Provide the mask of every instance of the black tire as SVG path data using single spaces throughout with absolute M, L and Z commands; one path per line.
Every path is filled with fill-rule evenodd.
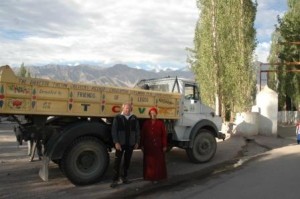
M 174 146 L 174 144 L 172 142 L 172 135 L 170 132 L 167 136 L 167 147 L 166 152 L 170 152 Z
M 56 162 L 58 163 L 54 162 L 59 166 L 60 171 L 64 174 L 65 173 L 62 165 L 62 161 L 60 160 L 58 161 Z M 53 160 L 52 159 L 52 161 L 53 161 Z
M 213 158 L 216 152 L 217 145 L 215 137 L 210 131 L 203 129 L 198 132 L 198 133 L 195 137 L 193 147 L 191 148 L 186 149 L 186 151 L 187 155 L 191 162 L 196 163 L 202 163 L 207 162 Z
M 62 163 L 61 159 L 54 159 L 56 160 L 52 160 L 52 162 L 58 165 L 61 172 L 64 173 L 63 166 L 62 168 Z
M 168 145 L 166 151 L 166 152 L 170 152 L 172 150 L 173 146 L 174 145 Z
M 52 160 L 52 162 L 58 165 L 60 164 L 61 160 L 62 159 L 54 159 L 56 160 Z
M 74 141 L 73 143 L 65 153 L 61 161 L 62 170 L 66 176 L 73 184 L 78 185 L 86 185 L 94 183 L 99 181 L 105 172 L 108 166 L 109 162 L 109 155 L 105 146 L 99 139 L 92 137 L 83 137 Z

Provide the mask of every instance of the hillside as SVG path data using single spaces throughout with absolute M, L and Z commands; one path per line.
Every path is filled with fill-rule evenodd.
M 143 79 L 164 77 L 169 76 L 174 76 L 183 77 L 189 79 L 194 79 L 194 76 L 192 72 L 187 70 L 168 70 L 156 72 L 154 71 L 150 71 L 128 67 L 127 65 L 118 64 L 111 67 L 103 67 L 87 65 L 70 66 L 64 65 L 56 65 L 34 66 L 26 66 L 26 69 L 30 71 L 31 77 L 42 78 L 54 80 L 71 82 L 90 83 L 100 85 L 107 85 L 118 86 L 133 87 L 139 80 Z M 19 68 L 14 68 L 14 71 L 18 71 Z

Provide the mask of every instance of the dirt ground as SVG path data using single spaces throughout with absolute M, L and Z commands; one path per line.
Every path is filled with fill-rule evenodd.
M 27 143 L 23 143 L 23 145 L 18 146 L 12 127 L 13 125 L 8 123 L 6 124 L 1 123 L 0 126 L 0 182 L 1 186 L 0 193 L 0 198 L 15 198 L 13 199 L 22 198 L 73 198 L 105 198 L 109 195 L 119 190 L 110 189 L 109 185 L 111 181 L 112 172 L 111 170 L 112 166 L 110 165 L 109 168 L 101 182 L 93 185 L 77 187 L 70 183 L 67 178 L 63 175 L 58 166 L 54 163 L 50 163 L 49 173 L 50 173 L 48 182 L 44 182 L 39 178 L 38 173 L 41 164 L 36 155 L 33 162 L 29 162 L 29 157 L 27 154 Z M 132 176 L 134 181 L 141 181 L 142 171 L 138 174 L 134 174 L 137 176 Z M 138 150 L 134 155 L 134 159 L 138 161 L 142 160 L 140 152 Z M 143 166 L 141 162 L 135 162 L 133 167 L 138 167 Z M 112 164 L 112 159 L 109 163 Z
M 101 182 L 92 185 L 77 187 L 72 184 L 68 180 L 63 174 L 55 163 L 51 162 L 49 170 L 49 182 L 42 181 L 38 175 L 39 170 L 41 166 L 41 161 L 38 161 L 36 156 L 33 162 L 29 162 L 29 157 L 27 154 L 27 144 L 24 142 L 22 146 L 18 146 L 14 133 L 12 129 L 14 124 L 8 123 L 0 123 L 0 198 L 23 198 L 43 198 L 41 199 L 56 198 L 74 199 L 81 198 L 128 198 L 128 192 L 137 193 L 146 187 L 153 186 L 150 182 L 146 182 L 142 180 L 142 153 L 139 151 L 135 151 L 132 158 L 130 170 L 135 172 L 131 172 L 130 176 L 132 183 L 128 185 L 123 185 L 114 190 L 109 187 L 111 180 L 112 172 L 113 154 L 110 154 L 110 165 Z M 167 156 L 168 171 L 171 177 L 178 178 L 178 173 L 181 173 L 181 176 L 193 174 L 193 173 L 234 158 L 239 150 L 245 145 L 244 138 L 240 137 L 235 137 L 218 143 L 218 147 L 216 155 L 214 159 L 208 163 L 202 164 L 191 164 L 188 160 L 184 150 L 174 148 Z M 278 147 L 283 145 L 287 145 L 295 141 L 284 139 L 279 141 Z M 283 136 L 293 136 L 294 129 L 292 128 Z M 254 151 L 254 153 L 260 152 L 261 147 Z M 281 131 L 285 133 L 287 128 L 279 129 Z
M 138 150 L 134 151 L 131 162 L 129 178 L 133 182 L 128 185 L 121 185 L 115 189 L 111 189 L 110 185 L 113 174 L 112 170 L 114 154 L 110 152 L 110 164 L 105 174 L 100 182 L 92 185 L 84 186 L 75 186 L 66 178 L 55 163 L 50 162 L 49 169 L 49 181 L 45 182 L 39 177 L 38 173 L 41 166 L 41 162 L 36 155 L 33 162 L 29 162 L 29 157 L 27 154 L 27 143 L 23 143 L 23 145 L 18 146 L 13 130 L 14 123 L 0 123 L 0 182 L 1 186 L 0 193 L 0 199 L 12 198 L 16 199 L 33 198 L 51 199 L 52 198 L 77 199 L 88 198 L 128 198 L 128 196 L 140 191 L 145 187 L 152 186 L 151 182 L 145 182 L 142 178 L 142 153 Z M 184 172 L 196 171 L 204 166 L 209 166 L 209 164 L 202 165 L 192 164 L 188 160 L 184 150 L 174 149 L 169 153 L 167 161 L 169 162 L 168 167 L 170 173 L 176 173 L 178 167 L 189 168 L 181 170 Z M 215 159 L 222 162 L 222 159 Z

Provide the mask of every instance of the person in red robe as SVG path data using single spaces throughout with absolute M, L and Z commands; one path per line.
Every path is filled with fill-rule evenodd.
M 167 178 L 167 172 L 165 158 L 165 153 L 167 149 L 167 140 L 166 129 L 163 121 L 156 118 L 158 113 L 157 109 L 153 107 L 149 110 L 149 114 L 150 118 L 143 123 L 141 134 L 141 148 L 143 152 L 143 174 L 144 180 L 148 180 L 154 182 L 152 183 L 156 183 L 159 181 Z

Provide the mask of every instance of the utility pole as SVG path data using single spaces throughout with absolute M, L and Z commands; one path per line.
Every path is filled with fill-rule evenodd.
M 289 66 L 296 65 L 300 65 L 300 62 L 288 62 L 286 63 L 260 63 L 260 91 L 261 89 L 261 85 L 262 73 L 280 72 L 289 72 L 287 73 L 292 72 L 300 72 L 300 69 L 286 70 L 261 70 L 261 67 L 265 65 L 275 65 L 279 66 L 284 65 Z
M 300 65 L 300 62 L 285 62 L 281 63 L 277 62 L 279 63 L 261 63 L 260 66 L 260 91 L 261 89 L 261 79 L 262 73 L 267 73 L 274 72 L 278 73 L 279 72 L 283 72 L 281 73 L 285 72 L 289 73 L 290 72 L 300 72 L 300 69 L 284 70 L 262 70 L 261 67 L 265 65 L 270 65 L 281 66 L 285 65 L 286 66 L 291 66 Z M 278 42 L 278 44 L 283 45 L 287 44 L 296 45 L 300 45 L 300 41 L 294 41 L 290 42 Z

